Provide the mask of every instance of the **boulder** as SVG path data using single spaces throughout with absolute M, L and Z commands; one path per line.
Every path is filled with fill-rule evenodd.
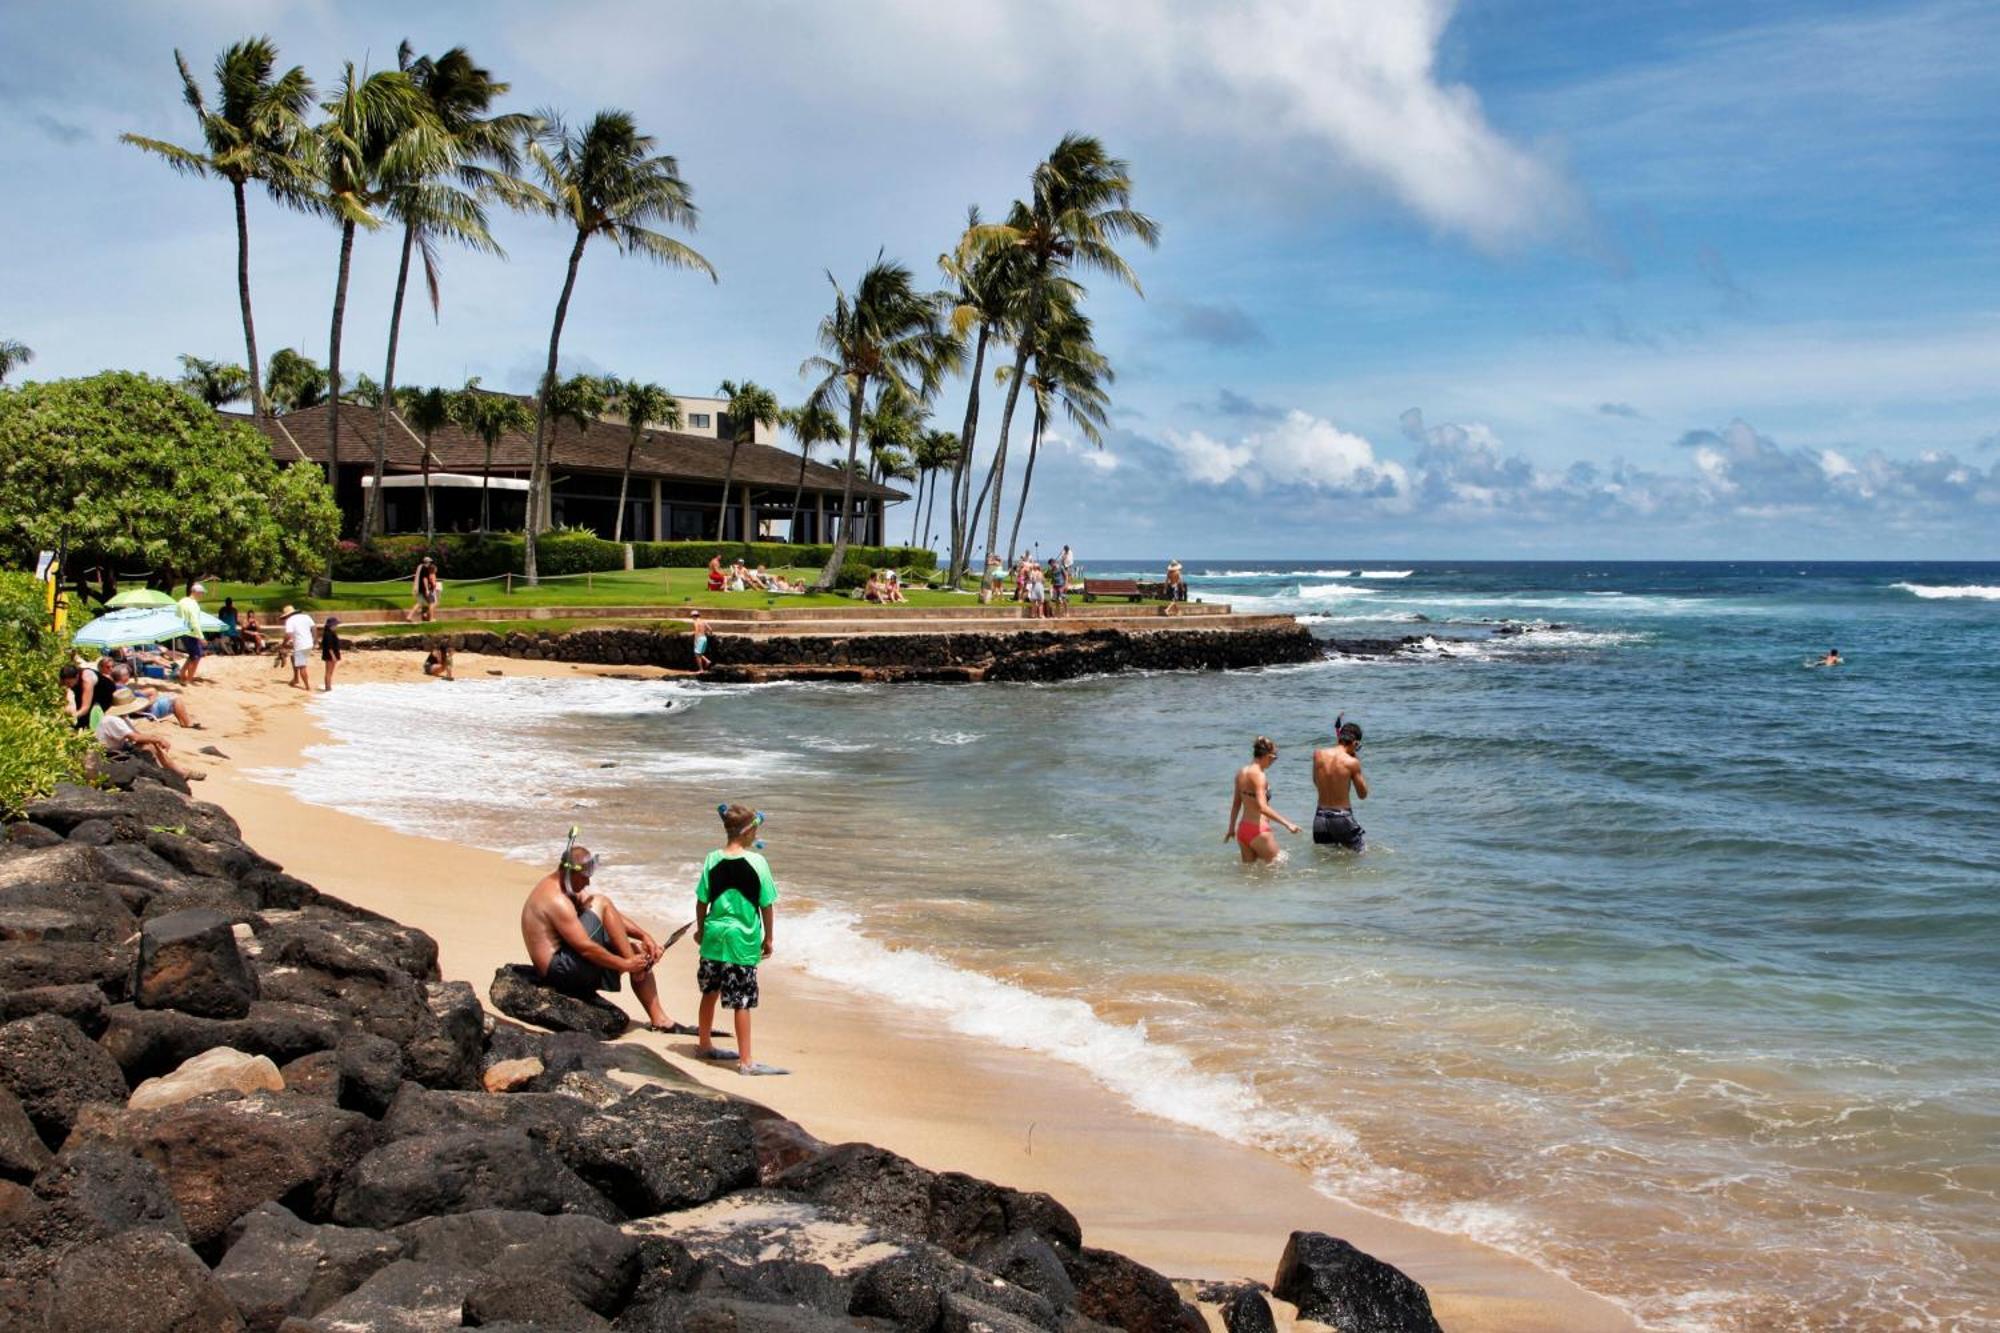
M 1041 1296 L 996 1280 L 932 1246 L 914 1246 L 861 1271 L 856 1277 L 848 1313 L 886 1318 L 903 1328 L 936 1329 L 944 1317 L 946 1300 L 954 1293 L 992 1306 L 1038 1329 L 1057 1330 L 1064 1321 L 1053 1305 Z
M 115 1111 L 95 1106 L 80 1117 L 76 1131 L 80 1143 L 100 1143 L 127 1148 L 160 1169 L 186 1223 L 191 1244 L 205 1251 L 215 1249 L 234 1220 L 262 1202 L 278 1200 L 313 1220 L 324 1220 L 332 1210 L 337 1186 L 374 1143 L 375 1127 L 366 1117 L 309 1099 L 258 1094 L 247 1098 L 218 1094 L 154 1111 Z
M 518 1130 L 560 1149 L 592 1107 L 579 1099 L 552 1093 L 526 1092 L 500 1097 L 482 1093 L 426 1089 L 412 1082 L 403 1083 L 383 1120 L 383 1131 L 390 1140 L 456 1130 Z
M 0 1223 L 0 1271 L 22 1277 L 45 1277 L 72 1248 L 136 1229 L 149 1229 L 185 1240 L 185 1227 L 165 1181 L 155 1168 L 127 1152 L 102 1147 L 68 1148 L 35 1180 L 32 1193 L 10 1184 L 0 1185 L 0 1190 L 11 1191 L 10 1207 L 0 1201 L 0 1213 L 10 1220 Z
M 384 1266 L 356 1289 L 309 1319 L 289 1319 L 280 1327 L 287 1333 L 429 1333 L 462 1327 L 464 1301 L 482 1279 L 478 1270 L 422 1263 L 401 1259 Z
M 1359 1250 L 1346 1241 L 1318 1232 L 1294 1231 L 1283 1253 L 1272 1287 L 1273 1296 L 1294 1303 L 1301 1317 L 1337 1326 L 1344 1333 L 1439 1333 L 1425 1288 L 1398 1269 Z
M 67 837 L 69 841 L 81 845 L 100 847 L 116 844 L 119 836 L 119 824 L 109 819 L 91 819 L 78 824 Z M 35 845 L 47 845 L 39 842 Z
M 892 1231 L 933 1241 L 959 1257 L 967 1257 L 982 1245 L 1027 1230 L 1041 1235 L 1056 1247 L 1073 1252 L 1081 1244 L 1081 1228 L 1072 1214 L 1049 1195 L 1015 1190 L 959 1173 L 934 1173 L 894 1153 L 867 1143 L 842 1144 L 783 1172 L 772 1182 L 774 1186 L 858 1213 Z
M 258 1001 L 242 1019 L 211 1019 L 174 1010 L 152 1010 L 117 1004 L 109 1009 L 102 1044 L 130 1080 L 136 1081 L 166 1073 L 205 1050 L 225 1046 L 253 1055 L 265 1055 L 281 1066 L 304 1055 L 335 1048 L 342 1034 L 337 1016 L 324 1011 L 282 1002 Z
M 757 1182 L 756 1158 L 750 1122 L 741 1104 L 693 1093 L 648 1087 L 633 1091 L 612 1105 L 582 1119 L 562 1144 L 563 1158 L 586 1180 L 633 1218 L 695 1206 Z
M 53 1157 L 18 1098 L 9 1088 L 0 1087 L 0 1178 L 23 1183 L 30 1181 L 48 1165 Z
M 763 1107 L 754 1105 L 749 1108 L 760 1184 L 770 1185 L 785 1172 L 824 1153 L 829 1146 L 796 1123 Z
M 431 1088 L 470 1089 L 479 1088 L 484 1039 L 484 1010 L 469 982 L 428 982 L 422 992 L 423 1005 L 415 1032 L 403 1051 L 406 1076 Z
M 291 1316 L 312 1317 L 362 1284 L 375 1273 L 405 1255 L 406 1244 L 393 1234 L 374 1230 L 309 1224 L 274 1202 L 252 1210 L 231 1227 L 229 1249 L 215 1269 L 215 1277 L 235 1303 L 252 1333 L 269 1333 Z
M 1016 1190 L 958 1172 L 944 1172 L 933 1177 L 927 1237 L 958 1257 L 966 1257 L 983 1245 L 1026 1231 L 1041 1236 L 1055 1247 L 1073 1252 L 1081 1246 L 1081 1227 L 1072 1213 L 1049 1194 Z
M 506 1093 L 521 1090 L 545 1073 L 545 1067 L 540 1057 L 528 1056 L 521 1058 L 499 1061 L 486 1065 L 481 1076 L 482 1087 L 489 1093 Z
M 1038 1232 L 1023 1230 L 999 1240 L 985 1242 L 968 1257 L 974 1266 L 997 1277 L 1042 1296 L 1059 1309 L 1069 1309 L 1077 1304 L 1077 1291 L 1064 1266 L 1062 1254 Z
M 8 824 L 5 829 L 4 841 L 11 846 L 31 849 L 52 846 L 63 841 L 63 835 L 50 828 L 37 824 L 24 821 Z
M 603 999 L 578 999 L 544 985 L 530 966 L 515 964 L 497 969 L 488 992 L 493 1006 L 510 1017 L 555 1031 L 578 1032 L 608 1040 L 624 1034 L 631 1022 L 623 1010 Z
M 610 1333 L 611 1323 L 576 1300 L 565 1287 L 542 1278 L 510 1273 L 487 1273 L 469 1293 L 464 1303 L 464 1320 L 467 1327 L 489 1327 L 515 1325 L 524 1328 L 581 1333 Z
M 211 842 L 183 834 L 154 828 L 145 835 L 144 845 L 169 864 L 191 875 L 205 878 L 233 880 L 252 869 L 270 864 L 249 849 L 236 842 Z
M 191 1058 L 169 1074 L 143 1081 L 132 1093 L 127 1105 L 134 1110 L 150 1110 L 175 1105 L 212 1092 L 231 1091 L 245 1094 L 284 1091 L 284 1082 L 276 1065 L 266 1056 L 246 1054 L 227 1047 L 217 1047 Z
M 245 1327 L 235 1307 L 206 1266 L 186 1244 L 158 1230 L 134 1230 L 75 1249 L 64 1258 L 54 1271 L 46 1317 L 48 1333 L 100 1333 L 113 1328 L 125 1333 L 232 1333 Z
M 333 1051 L 319 1051 L 291 1060 L 280 1067 L 280 1074 L 285 1082 L 287 1095 L 307 1097 L 337 1104 L 339 1081 L 338 1055 Z
M 1065 1267 L 1077 1292 L 1077 1308 L 1085 1317 L 1135 1333 L 1205 1333 L 1206 1323 L 1194 1308 L 1183 1301 L 1169 1280 L 1152 1269 L 1114 1252 L 1085 1247 L 1065 1257 Z
M 42 1013 L 56 1014 L 74 1023 L 89 1037 L 94 1039 L 101 1035 L 107 1023 L 107 1001 L 104 991 L 94 983 L 32 987 L 15 991 L 0 991 L 0 1024 Z
M 403 1082 L 403 1052 L 393 1041 L 366 1033 L 355 1033 L 344 1039 L 336 1049 L 337 1079 L 335 1098 L 338 1105 L 379 1119 L 386 1114 Z
M 279 870 L 259 867 L 251 870 L 242 876 L 238 882 L 241 888 L 254 896 L 261 911 L 294 910 L 310 906 L 320 901 L 321 896 L 313 886 Z
M 0 850 L 0 899 L 21 888 L 66 883 L 81 883 L 99 878 L 99 864 L 94 848 L 66 843 L 43 847 L 26 847 L 19 844 L 9 844 Z
M 264 961 L 270 965 L 303 968 L 338 976 L 377 979 L 406 978 L 421 982 L 439 980 L 436 942 L 424 932 L 376 917 L 355 914 L 358 909 L 342 910 L 331 905 L 336 901 L 324 898 L 319 904 L 295 911 L 267 911 L 261 914 L 262 928 L 259 933 Z
M 95 852 L 101 878 L 120 889 L 135 911 L 141 910 L 155 896 L 161 893 L 191 887 L 204 882 L 190 877 L 141 844 L 120 842 L 97 848 Z
M 938 1333 L 1039 1333 L 1039 1325 L 963 1293 L 947 1292 L 941 1297 L 937 1326 Z
M 388 1229 L 422 1217 L 492 1208 L 544 1213 L 574 1212 L 612 1221 L 617 1210 L 573 1172 L 548 1146 L 518 1130 L 460 1130 L 421 1135 L 392 1142 L 369 1153 L 348 1173 L 333 1210 L 333 1220 L 343 1224 Z
M 62 1146 L 83 1106 L 95 1102 L 124 1103 L 128 1088 L 116 1062 L 71 1021 L 54 1015 L 37 1015 L 0 1025 L 0 1084 L 14 1093 L 42 1140 L 51 1150 Z
M 146 902 L 141 913 L 147 920 L 186 911 L 207 911 L 219 913 L 233 925 L 244 925 L 254 921 L 257 914 L 257 901 L 255 895 L 227 879 L 190 877 L 183 885 L 155 892 Z
M 489 1209 L 420 1219 L 398 1228 L 395 1234 L 407 1247 L 409 1257 L 423 1262 L 484 1269 L 494 1273 L 525 1278 L 555 1289 L 601 1315 L 615 1314 L 628 1301 L 640 1276 L 640 1241 L 616 1227 L 590 1217 L 574 1215 L 548 1216 L 529 1212 Z
M 112 822 L 129 831 L 128 836 L 141 837 L 151 827 L 173 827 L 206 841 L 241 842 L 240 828 L 219 805 L 189 799 L 181 793 L 155 783 L 147 783 L 127 792 L 72 784 L 59 784 L 51 795 L 31 804 L 24 813 L 28 818 L 63 833 L 71 833 L 82 824 L 98 821 Z
M 837 1276 L 822 1264 L 796 1259 L 767 1259 L 749 1266 L 722 1261 L 700 1261 L 686 1286 L 694 1294 L 718 1298 L 739 1297 L 747 1300 L 805 1307 L 829 1315 L 847 1314 L 853 1293 L 853 1280 Z
M 1221 1305 L 1221 1316 L 1227 1333 L 1276 1333 L 1276 1323 L 1268 1300 L 1263 1292 L 1255 1287 L 1246 1286 L 1239 1289 Z
M 99 880 L 67 881 L 16 884 L 0 891 L 0 940 L 64 940 L 115 943 L 129 936 L 137 923 L 127 902 L 115 887 Z
M 729 1298 L 665 1296 L 626 1311 L 615 1324 L 622 1333 L 856 1333 L 857 1327 L 867 1329 L 872 1325 L 846 1317 L 829 1315 L 799 1307 Z

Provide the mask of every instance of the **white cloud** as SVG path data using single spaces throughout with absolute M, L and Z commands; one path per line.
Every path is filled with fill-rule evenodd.
M 1302 411 L 1291 410 L 1274 426 L 1244 435 L 1232 444 L 1198 431 L 1167 433 L 1166 442 L 1190 478 L 1213 486 L 1236 480 L 1255 491 L 1270 487 L 1299 486 L 1322 491 L 1367 494 L 1389 499 L 1407 488 L 1408 475 L 1399 463 L 1378 459 L 1369 441 Z

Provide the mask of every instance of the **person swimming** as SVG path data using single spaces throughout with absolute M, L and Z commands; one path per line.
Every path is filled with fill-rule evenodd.
M 1827 667 L 1839 666 L 1844 664 L 1839 650 L 1835 647 L 1830 647 L 1822 658 L 1812 665 Z
M 1318 802 L 1313 821 L 1314 844 L 1344 847 L 1358 853 L 1366 850 L 1365 831 L 1354 817 L 1352 799 L 1366 799 L 1369 793 L 1358 756 L 1363 734 L 1360 724 L 1345 720 L 1344 714 L 1336 719 L 1336 746 L 1314 751 L 1313 772 Z
M 1302 829 L 1271 808 L 1267 771 L 1277 758 L 1277 747 L 1268 737 L 1258 736 L 1253 742 L 1253 760 L 1236 773 L 1225 841 L 1233 837 L 1238 842 L 1243 863 L 1276 861 L 1280 851 L 1268 821 L 1275 820 L 1296 836 Z

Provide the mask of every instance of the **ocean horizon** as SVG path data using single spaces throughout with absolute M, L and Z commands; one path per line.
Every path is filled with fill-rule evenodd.
M 1239 673 L 1138 673 L 1040 685 L 931 686 L 528 678 L 345 687 L 312 703 L 331 739 L 275 780 L 317 803 L 538 861 L 571 822 L 605 858 L 604 887 L 662 921 L 682 915 L 721 800 L 764 808 L 791 964 L 964 1033 L 1077 1065 L 1139 1110 L 1291 1159 L 1328 1194 L 1520 1254 L 1620 1303 L 1650 1328 L 1981 1327 L 2000 1321 L 2000 895 L 2000 562 L 1201 560 L 1180 556 L 1194 596 L 1297 618 L 1325 641 L 1410 639 L 1401 651 Z M 1342 712 L 1364 723 L 1370 853 L 1359 858 L 1286 837 L 1283 863 L 1245 869 L 1222 839 L 1231 775 L 1259 733 L 1278 741 L 1273 805 L 1309 825 L 1310 755 Z M 1157 577 L 1165 561 L 1092 559 L 1101 577 Z M 1808 666 L 1830 646 L 1848 665 Z

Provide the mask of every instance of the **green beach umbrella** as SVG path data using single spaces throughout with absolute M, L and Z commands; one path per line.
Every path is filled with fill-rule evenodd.
M 79 647 L 104 649 L 150 644 L 185 636 L 187 632 L 186 625 L 172 608 L 137 607 L 110 612 L 91 621 L 76 632 L 73 642 Z M 222 632 L 221 621 L 203 612 L 199 620 L 205 633 Z
M 176 600 L 168 593 L 148 588 L 132 588 L 117 594 L 106 603 L 107 608 L 118 609 L 141 607 L 172 607 Z

